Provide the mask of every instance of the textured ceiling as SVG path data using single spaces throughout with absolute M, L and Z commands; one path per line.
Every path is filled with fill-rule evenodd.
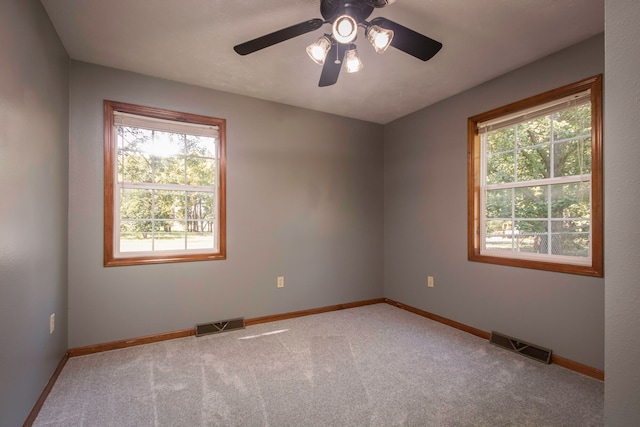
M 383 16 L 443 43 L 444 47 L 432 60 L 423 62 L 393 48 L 382 55 L 376 54 L 360 32 L 357 45 L 365 69 L 355 74 L 341 73 L 336 85 L 322 88 L 317 87 L 321 69 L 306 56 L 305 47 L 317 39 L 329 26 L 245 56 L 239 56 L 233 50 L 234 45 L 309 19 L 321 17 L 317 0 L 41 0 L 69 55 L 74 59 L 253 97 L 384 124 L 601 32 L 604 28 L 604 0 L 398 0 L 383 8 L 375 9 L 370 18 Z

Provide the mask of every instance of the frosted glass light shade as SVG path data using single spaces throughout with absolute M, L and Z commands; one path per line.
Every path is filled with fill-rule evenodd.
M 331 42 L 328 37 L 322 35 L 318 40 L 307 47 L 306 51 L 310 58 L 315 62 L 320 65 L 324 64 L 326 57 L 331 47 Z
M 366 36 L 368 41 L 371 43 L 375 50 L 379 54 L 384 53 L 390 45 L 394 35 L 394 33 L 392 30 L 384 29 L 376 25 L 371 25 L 367 30 Z
M 346 51 L 344 60 L 345 68 L 348 73 L 354 73 L 359 71 L 363 68 L 363 64 L 358 55 L 357 51 L 354 46 L 354 48 Z

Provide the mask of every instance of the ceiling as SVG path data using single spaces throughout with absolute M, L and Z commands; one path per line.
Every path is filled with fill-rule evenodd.
M 329 26 L 245 56 L 233 52 L 234 45 L 312 18 L 321 18 L 317 0 L 41 0 L 64 46 L 72 59 L 296 106 L 384 124 L 413 112 L 561 49 L 604 31 L 604 0 L 398 0 L 383 8 L 375 9 L 370 18 L 383 16 L 443 43 L 442 51 L 426 63 L 393 48 L 381 55 L 376 54 L 360 30 L 357 45 L 365 69 L 355 74 L 341 73 L 336 85 L 318 88 L 321 67 L 308 58 L 304 49 L 324 32 L 329 32 Z

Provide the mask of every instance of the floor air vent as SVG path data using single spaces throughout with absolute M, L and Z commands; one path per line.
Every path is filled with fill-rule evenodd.
M 220 321 L 196 325 L 196 336 L 200 336 L 218 333 L 232 330 L 243 329 L 245 328 L 244 318 L 238 318 L 234 319 Z
M 549 364 L 551 361 L 551 357 L 552 351 L 548 349 L 514 338 L 492 331 L 490 339 L 491 343 L 501 347 L 523 355 L 541 362 Z

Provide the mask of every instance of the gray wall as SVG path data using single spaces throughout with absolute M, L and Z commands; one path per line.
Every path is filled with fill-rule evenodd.
M 472 262 L 467 261 L 467 118 L 505 104 L 603 72 L 604 62 L 603 39 L 600 35 L 488 82 L 413 114 L 397 120 L 385 127 L 384 226 L 384 293 L 387 297 L 486 331 L 496 330 L 552 349 L 556 354 L 599 369 L 604 369 L 604 292 L 603 279 Z M 435 276 L 435 288 L 427 288 L 427 275 Z
M 66 312 L 67 306 L 68 90 L 68 57 L 38 0 L 2 1 L 0 15 L 0 310 L 0 426 L 16 426 L 22 424 L 62 358 L 67 348 Z M 49 335 L 49 315 L 56 313 L 56 331 Z
M 636 367 L 640 354 L 640 289 L 637 285 L 639 242 L 635 225 L 640 199 L 638 102 L 640 90 L 637 77 L 640 6 L 635 0 L 606 0 L 606 55 L 601 36 L 515 71 L 384 127 L 80 63 L 72 63 L 70 101 L 67 57 L 38 0 L 3 0 L 0 18 L 0 183 L 3 193 L 0 226 L 0 427 L 21 425 L 67 348 L 191 327 L 193 323 L 241 315 L 250 317 L 378 297 L 383 295 L 485 330 L 495 329 L 554 348 L 557 354 L 602 369 L 604 345 L 606 357 L 605 409 L 607 425 L 633 425 L 640 415 L 640 375 Z M 605 192 L 606 344 L 604 340 L 604 286 L 600 279 L 466 262 L 466 117 L 602 71 L 605 63 Z M 102 268 L 102 127 L 101 100 L 107 98 L 228 118 L 228 261 L 111 268 Z M 67 201 L 69 205 L 69 293 L 67 297 Z M 56 312 L 56 333 L 48 335 L 49 314 Z M 275 276 L 284 274 L 287 287 L 277 290 Z M 435 289 L 426 288 L 426 275 L 435 275 Z M 71 319 L 67 344 L 67 300 Z M 384 252 L 380 231 L 384 225 Z
M 640 264 L 637 257 L 640 252 L 640 229 L 638 225 L 640 206 L 640 53 L 638 41 L 640 37 L 640 3 L 636 0 L 606 0 L 605 5 L 606 28 L 605 55 L 605 133 L 606 139 L 604 148 L 605 170 L 605 261 L 606 287 L 605 322 L 606 326 L 605 357 L 606 380 L 605 385 L 605 421 L 607 426 L 626 426 L 637 425 L 640 418 L 640 322 Z
M 383 193 L 382 126 L 220 92 L 78 62 L 72 62 L 70 80 L 69 325 L 69 347 L 75 347 L 188 328 L 198 323 L 240 316 L 247 318 L 382 297 L 382 231 Z M 227 260 L 143 266 L 103 268 L 103 168 L 102 99 L 121 101 L 225 118 L 227 125 Z M 285 287 L 277 290 L 275 278 L 280 275 L 285 276 Z

